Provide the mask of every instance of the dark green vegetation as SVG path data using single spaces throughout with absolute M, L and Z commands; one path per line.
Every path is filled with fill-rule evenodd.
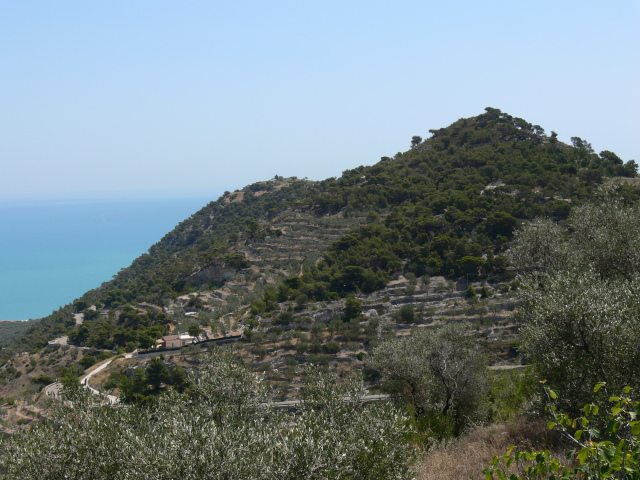
M 26 321 L 0 321 L 0 348 L 7 347 L 14 343 L 25 334 L 25 332 L 35 324 L 38 320 L 28 320 Z
M 149 309 L 142 312 L 127 304 L 120 309 L 116 319 L 115 310 L 110 310 L 105 318 L 100 318 L 97 311 L 84 309 L 84 323 L 70 332 L 69 337 L 70 341 L 76 344 L 89 346 L 101 349 L 111 349 L 119 347 L 127 347 L 131 350 L 135 347 L 147 349 L 155 345 L 155 340 L 168 333 L 167 325 L 170 321 L 169 317 L 157 309 Z
M 341 177 L 318 182 L 277 177 L 222 196 L 186 220 L 101 288 L 87 293 L 79 302 L 52 314 L 28 332 L 16 347 L 23 350 L 40 347 L 55 334 L 67 332 L 72 326 L 70 314 L 93 303 L 106 310 L 142 302 L 165 306 L 178 296 L 196 290 L 215 289 L 244 268 L 256 264 L 247 248 L 259 249 L 261 244 L 282 237 L 281 225 L 292 212 L 319 219 L 339 212 L 344 221 L 343 234 L 317 251 L 322 261 L 305 263 L 303 275 L 286 284 L 275 296 L 268 290 L 256 308 L 257 312 L 273 310 L 275 300 L 318 301 L 337 298 L 352 293 L 377 291 L 398 274 L 461 276 L 479 279 L 504 275 L 506 262 L 502 254 L 519 221 L 545 216 L 558 220 L 568 217 L 571 205 L 592 198 L 594 186 L 606 176 L 635 176 L 637 167 L 634 161 L 624 162 L 609 150 L 596 155 L 587 141 L 574 137 L 572 147 L 559 142 L 554 132 L 548 137 L 542 128 L 489 107 L 484 115 L 460 120 L 446 128 L 430 131 L 432 136 L 404 153 L 384 158 L 375 165 L 345 171 Z M 88 321 L 82 332 L 73 333 L 80 344 L 93 337 L 90 343 L 107 348 L 145 341 L 161 336 L 166 318 L 140 312 L 135 315 L 115 315 L 108 321 Z M 290 268 L 288 274 L 301 273 Z
M 610 394 L 618 393 L 626 386 L 640 385 L 640 289 L 640 207 L 637 203 L 629 205 L 609 186 L 599 189 L 596 200 L 574 208 L 566 224 L 566 230 L 547 220 L 540 219 L 525 226 L 518 234 L 510 256 L 513 262 L 522 272 L 520 297 L 524 300 L 522 311 L 521 349 L 534 364 L 539 378 L 547 380 L 549 386 L 556 390 L 568 405 L 563 406 L 571 414 L 591 400 L 593 384 L 604 381 Z
M 123 373 L 110 379 L 105 386 L 108 387 L 112 385 L 118 387 L 121 393 L 120 397 L 123 402 L 127 403 L 148 404 L 156 402 L 157 395 L 161 392 L 161 387 L 170 388 L 180 393 L 184 392 L 188 385 L 186 372 L 181 366 L 175 365 L 170 369 L 166 367 L 161 357 L 153 357 L 146 369 L 138 366 L 132 378 Z
M 358 471 L 365 459 L 379 459 L 383 463 L 366 467 L 389 479 L 387 456 L 398 455 L 398 479 L 408 472 L 405 440 L 417 447 L 432 446 L 463 433 L 477 423 L 509 420 L 526 409 L 541 414 L 540 380 L 567 399 L 560 406 L 573 415 L 590 399 L 594 382 L 606 382 L 612 392 L 638 383 L 638 275 L 640 263 L 638 189 L 625 184 L 616 190 L 605 177 L 635 177 L 637 166 L 606 151 L 596 155 L 586 141 L 574 137 L 572 147 L 561 143 L 538 127 L 490 108 L 484 114 L 433 132 L 426 141 L 413 137 L 410 150 L 372 166 L 347 170 L 341 178 L 315 182 L 277 177 L 225 195 L 192 216 L 112 280 L 34 326 L 13 348 L 34 351 L 55 335 L 66 332 L 74 345 L 92 347 L 78 363 L 87 368 L 113 353 L 153 347 L 157 338 L 172 331 L 221 337 L 228 331 L 243 332 L 242 340 L 231 346 L 240 372 L 247 366 L 262 375 L 257 398 L 307 398 L 308 392 L 333 393 L 331 409 L 314 411 L 327 413 L 325 433 L 335 427 L 354 449 L 345 452 L 347 472 Z M 115 359 L 101 386 L 119 394 L 136 420 L 145 417 L 145 434 L 158 439 L 170 429 L 160 418 L 175 418 L 175 410 L 186 406 L 185 430 L 177 430 L 174 445 L 187 441 L 189 431 L 203 448 L 190 470 L 179 449 L 150 446 L 144 458 L 175 458 L 176 469 L 150 460 L 145 464 L 162 475 L 207 475 L 221 447 L 201 429 L 201 423 L 224 433 L 227 404 L 218 417 L 209 418 L 200 403 L 212 406 L 197 391 L 245 391 L 253 385 L 247 370 L 233 387 L 213 374 L 232 360 L 201 362 L 202 347 L 193 345 L 171 353 L 165 358 Z M 240 412 L 234 427 L 251 438 L 261 438 L 255 422 L 276 421 L 268 439 L 253 450 L 232 435 L 225 444 L 251 455 L 227 461 L 250 478 L 283 478 L 309 471 L 280 462 L 278 447 L 306 459 L 295 443 L 312 437 L 322 450 L 325 439 L 304 417 L 305 405 L 299 422 L 278 423 L 281 413 Z M 367 416 L 362 425 L 387 425 L 393 451 L 385 450 L 357 423 L 346 424 L 340 416 L 346 403 L 332 387 L 337 378 L 319 375 L 310 390 L 302 388 L 314 372 L 332 370 L 350 388 L 349 378 L 364 379 L 370 389 L 390 393 L 394 407 L 349 407 Z M 109 450 L 115 432 L 69 429 L 66 448 L 92 448 L 85 442 L 98 437 L 95 449 Z M 55 370 L 70 388 L 77 388 L 77 370 Z M 320 469 L 317 478 L 358 478 L 356 474 Z M 120 425 L 130 442 L 138 435 L 126 417 Z M 16 367 L 6 362 L 0 372 L 14 380 Z M 79 413 L 72 410 L 58 418 L 63 423 Z M 282 443 L 274 446 L 274 431 L 282 432 Z M 107 407 L 94 418 L 115 415 Z M 516 369 L 524 363 L 531 363 L 524 374 Z M 228 478 L 242 478 L 242 473 L 229 473 Z M 117 468 L 117 462 L 99 468 Z
M 316 301 L 340 297 L 350 292 L 370 292 L 378 290 L 399 273 L 442 275 L 452 278 L 466 276 L 476 279 L 504 274 L 506 263 L 502 253 L 519 221 L 545 216 L 558 220 L 566 218 L 572 203 L 592 198 L 594 186 L 605 176 L 635 174 L 637 168 L 633 160 L 625 164 L 611 152 L 594 153 L 586 142 L 576 138 L 573 147 L 559 144 L 554 136 L 545 137 L 541 128 L 489 108 L 487 113 L 476 118 L 460 120 L 447 128 L 434 131 L 430 139 L 393 159 L 384 157 L 377 165 L 346 171 L 340 179 L 330 179 L 318 184 L 323 193 L 314 193 L 306 203 L 316 212 L 323 214 L 369 210 L 368 223 L 353 230 L 332 245 L 318 265 L 308 269 L 301 278 L 293 280 L 296 288 L 278 290 L 279 297 L 293 299 L 302 294 Z

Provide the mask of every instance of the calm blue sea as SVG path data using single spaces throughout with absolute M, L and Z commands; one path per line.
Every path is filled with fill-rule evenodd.
M 126 267 L 179 223 L 217 197 L 198 198 L 80 202 L 65 202 L 0 203 L 0 320 L 20 320 L 43 317 L 111 278 L 122 268 Z

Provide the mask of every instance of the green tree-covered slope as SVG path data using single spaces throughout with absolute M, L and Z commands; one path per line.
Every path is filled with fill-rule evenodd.
M 22 336 L 29 328 L 33 326 L 36 321 L 34 320 L 29 320 L 27 321 L 0 321 L 0 348 L 9 346 Z
M 113 279 L 33 326 L 14 348 L 26 350 L 41 346 L 55 335 L 70 332 L 77 343 L 86 342 L 93 335 L 106 348 L 160 336 L 171 318 L 158 310 L 133 307 L 143 302 L 161 307 L 169 305 L 176 297 L 197 290 L 212 290 L 232 281 L 239 272 L 251 272 L 253 284 L 234 302 L 227 302 L 227 309 L 253 306 L 257 313 L 274 308 L 277 300 L 319 301 L 334 299 L 351 293 L 376 291 L 397 274 L 438 275 L 449 277 L 489 278 L 503 275 L 507 266 L 503 253 L 518 222 L 543 215 L 559 221 L 567 217 L 572 206 L 592 198 L 594 187 L 608 177 L 635 177 L 638 168 L 634 161 L 625 162 L 610 151 L 595 153 L 587 141 L 574 136 L 571 147 L 558 141 L 555 132 L 547 135 L 541 127 L 488 107 L 485 113 L 430 132 L 430 138 L 413 137 L 409 151 L 380 159 L 378 163 L 345 171 L 341 177 L 317 182 L 277 177 L 223 195 L 181 223 Z M 71 314 L 94 304 L 103 309 L 105 316 L 85 310 L 85 324 L 76 329 Z M 625 187 L 628 199 L 638 197 L 631 187 Z

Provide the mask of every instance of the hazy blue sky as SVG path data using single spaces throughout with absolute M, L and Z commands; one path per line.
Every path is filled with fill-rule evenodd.
M 577 135 L 591 142 L 595 150 L 611 149 L 625 160 L 640 158 L 640 2 L 636 1 L 334 1 L 57 1 L 0 0 L 0 200 L 41 196 L 120 196 L 220 192 L 279 175 L 322 179 L 408 148 L 412 135 L 428 136 L 428 129 L 444 127 L 459 118 L 476 115 L 489 105 L 559 133 L 561 141 Z

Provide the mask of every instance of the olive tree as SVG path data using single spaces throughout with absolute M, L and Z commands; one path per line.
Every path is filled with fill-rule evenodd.
M 546 220 L 535 220 L 515 235 L 515 244 L 510 253 L 512 262 L 520 272 L 522 310 L 521 350 L 534 364 L 538 375 L 561 393 L 575 408 L 588 401 L 592 385 L 605 381 L 613 390 L 640 383 L 640 295 L 640 207 L 636 204 L 628 205 L 617 195 L 615 186 L 609 185 L 599 188 L 596 200 L 575 208 L 568 219 L 566 230 Z
M 386 375 L 394 382 L 403 398 L 408 401 L 417 419 L 424 418 L 453 418 L 456 431 L 460 429 L 467 420 L 476 419 L 482 415 L 486 382 L 486 360 L 476 349 L 468 328 L 458 324 L 448 324 L 437 329 L 417 328 L 413 330 L 410 336 L 394 338 L 377 347 L 368 361 L 368 365 Z
M 640 276 L 634 276 L 630 281 L 623 278 L 603 279 L 593 270 L 572 270 L 547 274 L 542 285 L 525 281 L 519 295 L 524 299 L 523 312 L 524 325 L 521 331 L 521 347 L 526 356 L 533 361 L 539 378 L 546 380 L 576 407 L 588 401 L 592 384 L 605 381 L 613 390 L 640 383 L 640 308 Z
M 408 479 L 413 477 L 410 468 L 414 450 L 407 442 L 407 419 L 390 404 L 383 402 L 373 405 L 364 404 L 362 397 L 367 393 L 360 382 L 340 384 L 335 377 L 316 373 L 309 367 L 301 405 L 293 415 L 277 409 L 269 401 L 269 384 L 232 355 L 214 355 L 189 374 L 190 387 L 184 395 L 174 391 L 159 397 L 157 404 L 148 407 L 103 405 L 85 389 L 79 389 L 64 403 L 55 405 L 55 415 L 47 421 L 39 422 L 31 429 L 0 440 L 0 478 L 33 479 L 203 479 Z
M 514 235 L 515 242 L 508 255 L 512 263 L 523 277 L 539 277 L 549 272 L 566 271 L 574 268 L 591 270 L 602 279 L 624 278 L 630 280 L 635 274 L 640 273 L 640 205 L 636 204 L 627 205 L 617 193 L 618 187 L 614 184 L 607 184 L 598 189 L 595 200 L 574 208 L 567 221 L 567 229 L 562 227 L 548 219 L 537 219 L 525 226 Z

